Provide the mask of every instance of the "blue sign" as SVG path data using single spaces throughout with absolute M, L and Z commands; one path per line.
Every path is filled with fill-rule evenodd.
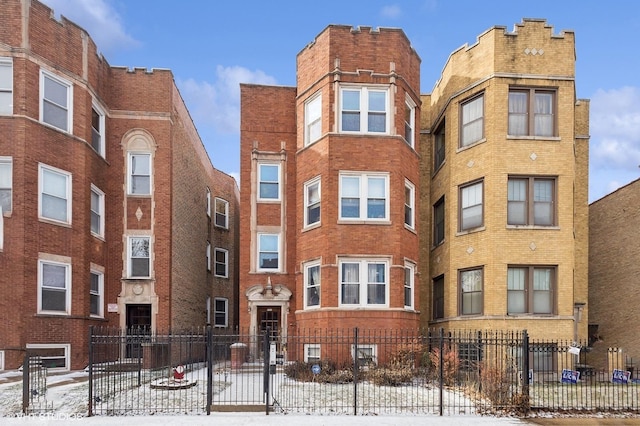
M 614 369 L 613 372 L 612 377 L 612 381 L 613 383 L 624 384 L 628 384 L 630 380 L 630 375 L 632 374 L 628 371 L 625 371 L 617 369 Z
M 313 374 L 319 374 L 321 370 L 320 366 L 318 364 L 314 364 L 311 369 Z
M 579 379 L 580 373 L 581 372 L 568 369 L 563 369 L 562 372 L 562 378 L 561 382 L 564 383 L 576 384 Z

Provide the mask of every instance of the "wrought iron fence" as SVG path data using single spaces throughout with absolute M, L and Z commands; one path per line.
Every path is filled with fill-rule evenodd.
M 22 403 L 22 413 L 28 414 L 51 411 L 53 408 L 53 404 L 47 401 L 47 368 L 44 364 L 40 356 L 36 356 L 26 353 L 22 369 L 23 376 Z

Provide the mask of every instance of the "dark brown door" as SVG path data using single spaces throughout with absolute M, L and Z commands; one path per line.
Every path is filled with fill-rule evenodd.
M 142 343 L 148 339 L 151 331 L 151 304 L 128 304 L 126 307 L 126 327 L 127 333 L 126 358 L 140 358 L 142 355 Z
M 259 328 L 261 335 L 268 329 L 269 329 L 271 339 L 276 341 L 279 335 L 280 325 L 281 307 L 262 307 L 258 307 L 257 312 L 258 318 Z

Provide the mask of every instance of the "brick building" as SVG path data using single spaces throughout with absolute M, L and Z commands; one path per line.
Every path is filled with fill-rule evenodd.
M 588 177 L 588 101 L 577 99 L 575 89 L 575 45 L 573 32 L 554 33 L 544 20 L 526 19 L 511 32 L 496 26 L 480 35 L 476 44 L 452 52 L 432 93 L 420 96 L 420 59 L 402 30 L 330 25 L 297 55 L 297 87 L 241 85 L 241 191 L 240 244 L 244 249 L 240 255 L 240 325 L 257 332 L 268 327 L 286 337 L 287 329 L 335 328 L 404 329 L 417 327 L 527 329 L 533 337 L 587 338 Z M 307 345 L 304 356 L 315 356 L 322 350 L 318 345 Z
M 179 329 L 210 324 L 227 328 L 236 325 L 238 210 L 239 192 L 234 179 L 213 167 L 169 71 L 111 67 L 100 54 L 87 32 L 64 18 L 57 22 L 51 9 L 35 0 L 0 0 L 0 136 L 0 346 L 0 370 L 18 368 L 26 350 L 41 355 L 49 367 L 79 369 L 87 366 L 87 338 L 89 326 L 143 327 L 149 330 Z

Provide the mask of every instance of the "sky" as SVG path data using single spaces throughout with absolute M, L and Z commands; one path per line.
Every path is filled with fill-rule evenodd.
M 494 26 L 505 27 L 510 32 L 525 18 L 545 19 L 556 35 L 565 30 L 574 31 L 576 40 L 576 89 L 578 98 L 590 100 L 590 153 L 589 202 L 593 202 L 640 177 L 640 56 L 638 49 L 640 38 L 640 2 L 633 0 L 488 0 L 326 0 L 316 3 L 297 0 L 240 0 L 230 1 L 184 0 L 43 0 L 58 16 L 62 15 L 86 29 L 110 65 L 114 66 L 170 69 L 213 164 L 218 169 L 239 179 L 240 82 L 294 87 L 296 83 L 296 55 L 330 24 L 357 26 L 402 28 L 421 58 L 421 94 L 431 93 L 450 54 L 461 46 L 474 44 L 479 35 Z

